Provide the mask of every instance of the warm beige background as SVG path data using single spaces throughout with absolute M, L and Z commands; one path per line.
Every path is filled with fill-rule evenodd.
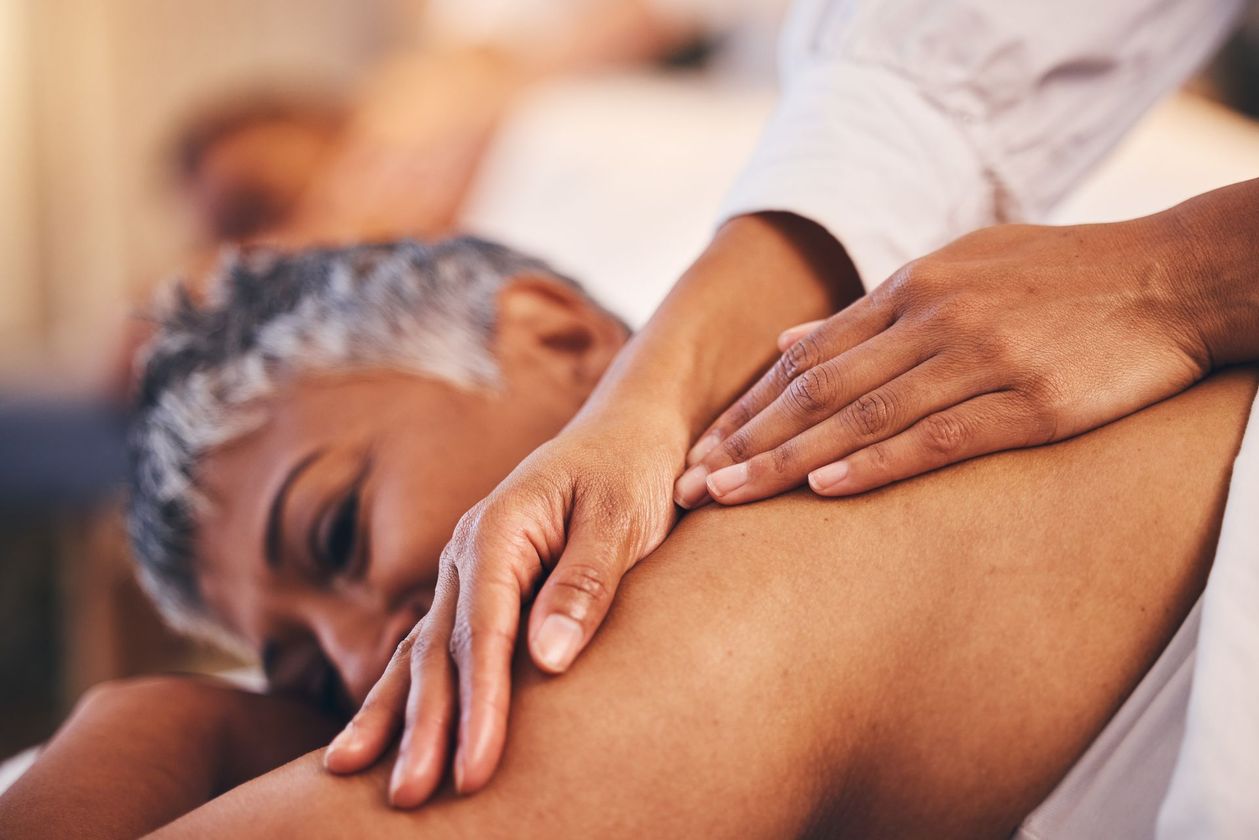
M 233 90 L 267 87 L 344 90 L 400 27 L 397 0 L 18 0 L 0 0 L 0 373 L 11 374 L 32 361 L 73 355 L 98 337 L 131 291 L 168 271 L 186 249 L 188 228 L 169 195 L 161 164 L 172 129 L 198 103 Z

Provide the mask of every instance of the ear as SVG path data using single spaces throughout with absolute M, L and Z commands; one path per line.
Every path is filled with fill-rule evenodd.
M 597 306 L 579 290 L 551 278 L 527 275 L 514 278 L 499 292 L 496 331 L 496 352 L 505 374 L 545 375 L 587 390 L 592 389 L 628 337 L 626 328 L 612 316 Z

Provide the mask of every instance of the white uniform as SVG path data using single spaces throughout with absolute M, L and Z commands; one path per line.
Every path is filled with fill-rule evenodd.
M 1007 220 L 1041 220 L 1153 103 L 1182 83 L 1219 45 L 1242 13 L 1242 0 L 950 0 L 797 0 L 782 35 L 780 59 L 783 87 L 779 106 L 725 205 L 723 217 L 766 210 L 789 210 L 824 225 L 847 249 L 869 290 L 906 262 L 976 228 Z M 1158 663 L 1056 791 L 1024 824 L 1019 836 L 1028 840 L 1159 837 L 1165 840 L 1259 837 L 1259 412 L 1254 411 L 1235 471 L 1220 542 L 1206 592 Z

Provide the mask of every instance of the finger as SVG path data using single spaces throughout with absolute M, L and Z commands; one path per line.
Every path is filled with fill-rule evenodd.
M 523 592 L 509 564 L 477 562 L 488 555 L 479 549 L 478 555 L 462 566 L 459 603 L 449 647 L 458 673 L 460 708 L 459 735 L 454 764 L 455 790 L 460 793 L 476 792 L 488 782 L 498 764 L 505 741 L 510 695 L 510 666 L 516 640 Z
M 458 597 L 458 582 L 452 568 L 439 583 L 438 599 L 419 627 L 408 653 L 409 693 L 406 702 L 406 723 L 390 783 L 390 803 L 397 808 L 414 808 L 426 801 L 440 784 L 446 759 L 449 753 L 455 702 L 453 668 L 449 652 L 449 645 Z
M 382 675 L 370 691 L 361 707 L 341 732 L 333 739 L 324 755 L 324 766 L 331 772 L 341 774 L 355 773 L 372 765 L 381 755 L 402 726 L 410 684 L 409 659 L 414 637 L 414 631 L 399 645 Z
M 574 519 L 564 551 L 537 596 L 531 609 L 528 634 L 530 650 L 534 661 L 541 670 L 555 674 L 564 672 L 590 640 L 605 617 L 625 571 L 654 545 L 643 551 L 630 543 L 626 527 L 617 527 L 611 515 L 602 516 L 596 521 L 587 514 L 585 519 Z
M 804 371 L 865 341 L 886 329 L 891 323 L 890 310 L 872 303 L 870 297 L 865 297 L 823 322 L 821 326 L 798 339 L 762 377 L 713 422 L 688 454 L 688 465 L 693 465 L 703 458 L 711 449 L 757 414 L 786 388 L 790 381 Z
M 825 322 L 823 320 L 813 320 L 789 328 L 781 333 L 777 340 L 777 346 L 780 353 L 784 353 L 801 338 L 810 333 Z
M 981 395 L 944 411 L 930 414 L 899 435 L 864 448 L 838 462 L 814 470 L 809 477 L 810 487 L 821 496 L 844 496 L 862 492 L 983 454 L 1045 443 L 1049 438 L 1042 423 L 1015 392 L 1002 391 Z
M 769 497 L 804 484 L 810 472 L 868 446 L 893 437 L 926 416 L 955 406 L 982 392 L 982 386 L 975 375 L 957 369 L 939 357 L 933 357 L 889 382 L 866 392 L 836 413 L 781 444 L 742 463 L 726 467 L 711 474 L 708 479 L 709 492 L 721 504 L 739 504 Z
M 678 499 L 679 504 L 694 503 L 711 494 L 710 475 L 774 449 L 828 418 L 864 394 L 887 383 L 919 363 L 926 352 L 907 328 L 894 326 L 852 349 L 806 370 L 793 379 L 776 399 L 712 450 L 703 460 L 691 468 L 678 482 L 690 495 Z M 729 492 L 739 485 L 738 478 L 747 479 L 747 471 L 733 470 L 722 476 L 729 485 L 719 482 L 717 486 Z

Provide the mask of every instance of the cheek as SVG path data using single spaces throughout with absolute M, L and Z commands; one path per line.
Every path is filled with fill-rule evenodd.
M 514 468 L 524 453 L 500 440 L 473 442 L 465 439 L 466 428 L 459 434 L 438 435 L 430 433 L 427 446 L 418 446 L 412 436 L 404 433 L 386 438 L 377 448 L 377 453 L 388 452 L 391 457 L 378 460 L 372 487 L 372 564 L 380 566 L 378 579 L 383 587 L 396 580 L 399 586 L 413 585 L 418 575 L 435 582 L 438 560 L 462 514 L 488 494 Z M 434 440 L 443 440 L 441 447 Z
M 394 592 L 435 584 L 440 556 L 462 514 L 483 495 L 471 490 L 451 489 L 420 480 L 418 475 L 383 480 L 376 491 L 377 497 L 372 506 L 370 529 L 371 576 L 385 591 Z

